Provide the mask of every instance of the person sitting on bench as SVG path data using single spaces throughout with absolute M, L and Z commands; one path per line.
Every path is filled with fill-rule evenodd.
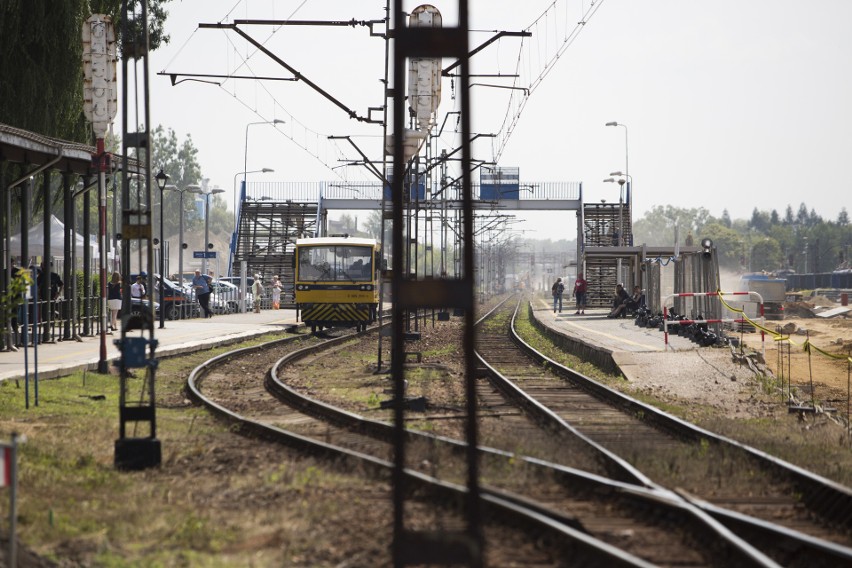
M 637 285 L 633 287 L 633 291 L 628 301 L 624 311 L 626 312 L 635 313 L 638 309 L 644 305 L 644 296 L 640 287 Z
M 615 318 L 623 315 L 627 305 L 631 298 L 625 289 L 622 283 L 617 284 L 617 285 L 612 304 L 612 311 L 606 316 L 609 318 Z

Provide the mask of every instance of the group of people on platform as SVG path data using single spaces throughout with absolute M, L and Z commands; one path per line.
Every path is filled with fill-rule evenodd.
M 628 311 L 634 311 L 640 307 L 642 303 L 642 294 L 640 286 L 634 286 L 632 294 L 629 294 L 622 283 L 617 284 L 615 293 L 613 299 L 613 306 L 611 311 L 606 317 L 611 318 L 626 317 Z
M 618 283 L 612 301 L 612 309 L 607 316 L 608 318 L 625 317 L 628 311 L 633 311 L 639 308 L 643 302 L 643 297 L 640 285 L 634 286 L 632 294 L 626 291 L 623 284 Z M 576 300 L 576 310 L 575 315 L 584 315 L 585 311 L 588 282 L 583 278 L 583 273 L 579 273 L 575 282 L 572 294 Z M 565 286 L 561 277 L 554 282 L 551 289 L 553 300 L 553 313 L 561 313 L 563 306 L 563 297 Z
M 200 270 L 196 270 L 191 283 L 196 298 L 202 310 L 204 318 L 212 318 L 214 314 L 210 308 L 210 297 L 213 290 L 213 280 L 212 271 L 207 275 L 202 275 Z M 107 286 L 107 298 L 110 315 L 109 330 L 114 331 L 118 329 L 118 316 L 122 307 L 122 281 L 120 272 L 114 272 Z M 130 289 L 131 298 L 142 301 L 148 298 L 147 285 L 147 274 L 143 271 L 136 278 Z M 256 273 L 251 289 L 253 296 L 253 307 L 255 313 L 260 313 L 264 288 L 261 275 Z M 273 279 L 271 286 L 272 309 L 280 309 L 280 298 L 283 287 L 277 274 Z
M 578 273 L 572 293 L 576 301 L 576 310 L 575 315 L 581 315 L 585 313 L 587 287 L 587 283 L 582 273 Z M 561 277 L 552 285 L 553 307 L 554 313 L 561 313 L 563 306 L 562 299 L 565 287 Z

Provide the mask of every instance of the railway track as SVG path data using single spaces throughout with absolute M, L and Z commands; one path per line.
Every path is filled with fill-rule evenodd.
M 288 360 L 305 356 L 321 347 L 316 345 L 293 351 L 298 338 L 289 338 L 284 341 L 232 352 L 207 361 L 194 370 L 186 383 L 189 395 L 238 427 L 241 433 L 261 437 L 372 475 L 391 479 L 390 444 L 370 426 L 356 427 L 350 423 L 360 420 L 357 416 L 335 409 L 336 418 L 321 420 L 323 404 L 304 398 L 291 406 L 283 405 L 265 391 L 262 378 L 257 376 L 253 379 L 244 373 L 249 364 L 255 369 L 281 354 L 270 356 L 271 351 L 284 347 L 287 354 L 265 375 L 273 377 L 276 368 Z M 644 561 L 617 548 L 596 540 L 577 528 L 573 517 L 553 513 L 545 514 L 515 498 L 494 493 L 485 495 L 483 506 L 491 518 L 526 528 L 531 542 L 550 542 L 556 557 L 568 555 L 594 565 L 631 566 L 649 566 Z M 452 503 L 461 502 L 465 491 L 464 486 L 435 478 L 412 469 L 407 472 L 407 478 L 424 497 Z M 527 546 L 516 549 L 524 555 L 511 561 L 534 565 L 550 565 L 553 556 Z M 438 463 L 459 461 L 440 457 L 441 452 L 452 454 L 464 445 L 451 442 L 444 447 L 427 448 L 428 456 Z M 326 341 L 322 348 L 337 349 L 352 339 L 349 335 Z M 378 427 L 387 434 L 389 428 L 384 424 Z M 234 373 L 244 379 L 235 383 Z
M 696 507 L 671 493 L 618 482 L 564 466 L 482 447 L 483 461 L 489 466 L 482 469 L 489 482 L 485 495 L 519 507 L 596 539 L 599 546 L 621 546 L 635 557 L 657 565 L 711 566 L 720 564 L 751 565 L 773 565 L 770 560 L 738 539 L 733 534 Z M 288 355 L 275 365 L 267 380 L 268 387 L 299 412 L 278 410 L 271 417 L 269 401 L 254 404 L 263 421 L 248 416 L 230 417 L 249 430 L 265 436 L 277 429 L 297 438 L 300 449 L 308 449 L 312 439 L 328 453 L 330 445 L 358 455 L 359 459 L 384 460 L 389 458 L 390 446 L 380 441 L 389 439 L 391 430 L 388 424 L 364 419 L 299 394 L 276 379 L 279 369 L 294 360 L 310 356 L 321 347 L 313 346 Z M 409 455 L 412 471 L 425 463 L 430 476 L 453 480 L 458 477 L 451 454 L 464 450 L 464 443 L 411 432 Z M 207 384 L 228 372 L 211 363 L 208 369 L 197 374 Z M 518 474 L 517 467 L 509 468 L 513 473 L 501 480 L 498 472 L 507 470 L 507 463 L 520 463 L 535 473 Z M 493 390 L 483 381 L 479 388 L 480 396 L 493 397 Z M 325 345 L 324 349 L 335 349 L 347 339 L 340 339 Z M 307 419 L 303 413 L 322 419 L 322 423 Z M 570 537 L 560 534 L 575 546 L 577 535 Z M 593 556 L 601 553 L 596 547 Z M 825 552 L 815 555 L 818 560 Z
M 523 406 L 542 423 L 564 432 L 566 436 L 583 438 L 600 454 L 600 459 L 613 477 L 653 487 L 690 488 L 677 490 L 682 496 L 739 534 L 745 536 L 768 555 L 784 565 L 816 565 L 814 555 L 819 552 L 826 566 L 852 562 L 849 548 L 852 519 L 852 493 L 849 489 L 731 440 L 717 436 L 608 388 L 545 357 L 520 339 L 513 328 L 517 309 L 504 305 L 491 317 L 504 320 L 502 325 L 483 326 L 478 333 L 478 352 L 496 388 Z M 653 471 L 654 482 L 648 482 L 643 471 Z M 724 472 L 724 479 L 707 474 L 713 471 Z

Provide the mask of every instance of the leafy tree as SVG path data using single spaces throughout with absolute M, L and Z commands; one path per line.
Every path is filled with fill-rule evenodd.
M 682 243 L 689 231 L 695 235 L 699 234 L 702 228 L 711 218 L 709 211 L 703 208 L 697 208 L 687 209 L 668 206 L 656 206 L 641 219 L 634 224 L 634 242 L 660 246 L 674 244 L 674 227 L 678 227 L 679 239 Z
M 793 207 L 788 204 L 787 208 L 786 208 L 784 220 L 784 224 L 791 225 L 795 222 L 795 221 L 792 208 Z
M 778 269 L 783 266 L 783 256 L 779 244 L 776 240 L 769 238 L 763 238 L 752 245 L 750 253 L 750 270 L 755 272 L 764 271 L 773 271 Z
M 725 227 L 730 228 L 732 224 L 731 218 L 727 208 L 723 210 L 723 211 L 721 219 L 721 222 Z
M 382 222 L 382 212 L 379 210 L 374 210 L 369 213 L 363 226 L 365 231 L 370 235 L 370 237 L 378 240 L 381 238 Z
M 800 225 L 807 225 L 809 220 L 807 208 L 805 204 L 801 203 L 798 210 L 796 217 L 796 222 Z
M 812 226 L 822 223 L 822 218 L 816 213 L 815 209 L 812 208 L 809 215 L 809 225 Z
M 845 206 L 841 210 L 838 214 L 837 220 L 837 224 L 843 227 L 849 225 L 849 216 Z
M 708 237 L 712 240 L 716 248 L 719 261 L 720 268 L 735 271 L 741 268 L 741 262 L 745 253 L 745 247 L 744 242 L 740 235 L 735 231 L 718 222 L 713 221 L 704 226 L 700 235 L 701 238 Z
M 769 221 L 770 225 L 775 226 L 780 224 L 780 218 L 778 213 L 776 209 L 773 209 L 770 214 L 770 218 Z
M 121 10 L 121 0 L 4 0 L 0 9 L 0 116 L 0 122 L 53 137 L 87 143 L 92 141 L 92 133 L 83 113 L 83 81 L 81 32 L 83 23 L 93 13 L 103 13 L 111 16 L 114 22 L 118 22 Z M 169 41 L 163 30 L 166 14 L 164 7 L 169 0 L 149 0 L 151 24 L 150 29 L 150 44 L 152 50 Z
M 749 227 L 756 230 L 760 232 L 765 232 L 769 226 L 770 223 L 768 214 L 760 211 L 755 207 L 752 213 L 752 216 L 749 222 Z
M 154 173 L 162 169 L 170 178 L 168 183 L 175 186 L 179 190 L 185 190 L 188 186 L 201 183 L 201 170 L 197 160 L 198 150 L 194 145 L 190 135 L 180 144 L 173 129 L 165 130 L 161 125 L 151 131 L 152 167 Z M 178 233 L 181 213 L 180 208 L 181 192 L 167 189 L 163 197 L 164 230 L 167 235 L 174 235 Z M 194 212 L 194 195 L 189 192 L 183 192 L 184 231 L 191 230 L 200 219 Z M 220 200 L 226 209 L 225 202 L 219 194 L 211 197 L 211 228 L 215 217 L 213 212 Z M 159 223 L 159 208 L 155 208 L 156 223 Z M 233 228 L 233 218 L 228 218 L 226 223 Z M 153 202 L 158 202 L 160 196 L 156 196 Z

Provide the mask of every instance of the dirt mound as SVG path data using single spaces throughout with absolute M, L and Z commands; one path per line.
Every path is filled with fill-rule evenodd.
M 814 305 L 806 302 L 784 302 L 784 312 L 785 318 L 814 318 L 815 316 L 813 310 Z
M 831 308 L 836 307 L 836 303 L 830 299 L 824 296 L 817 295 L 810 298 L 810 302 L 816 307 L 824 307 Z

